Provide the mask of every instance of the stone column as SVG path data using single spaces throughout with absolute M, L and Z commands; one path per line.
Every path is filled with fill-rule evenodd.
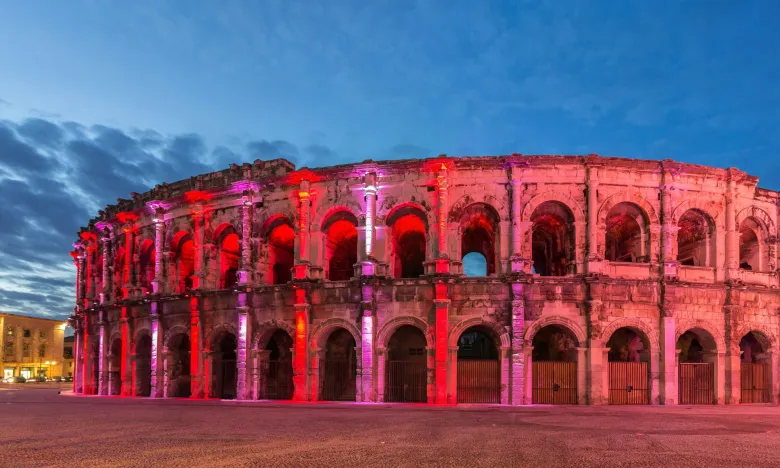
M 106 328 L 107 324 L 105 320 L 105 311 L 99 311 L 99 330 L 98 361 L 99 359 L 98 368 L 99 376 L 97 394 L 100 395 L 107 395 L 109 389 L 108 374 L 107 370 L 108 366 L 107 359 L 107 345 Z
M 527 272 L 526 263 L 524 257 L 524 248 L 523 244 L 524 234 L 522 224 L 521 197 L 522 191 L 522 169 L 513 165 L 510 169 L 510 180 L 509 184 L 511 192 L 511 245 L 508 272 L 515 273 Z
M 252 226 L 251 222 L 252 208 L 253 204 L 251 191 L 245 191 L 242 203 L 242 229 L 241 262 L 241 269 L 238 273 L 238 278 L 239 284 L 246 284 L 252 281 L 251 275 L 252 271 L 251 266 L 251 246 Z
M 102 236 L 100 239 L 103 245 L 102 256 L 103 267 L 102 272 L 102 290 L 100 296 L 100 300 L 101 304 L 109 302 L 113 296 L 111 268 L 111 232 L 107 227 L 101 230 Z
M 305 279 L 309 277 L 310 258 L 309 249 L 310 237 L 309 233 L 310 229 L 310 219 L 311 203 L 310 182 L 307 180 L 301 180 L 299 188 L 299 226 L 297 251 L 298 256 L 294 271 L 293 279 Z
M 588 348 L 584 347 L 576 347 L 577 357 L 577 404 L 583 405 L 588 404 L 589 391 L 588 386 Z
M 598 222 L 598 200 L 597 195 L 599 184 L 597 167 L 588 164 L 587 169 L 587 235 L 588 241 L 587 274 L 601 274 L 601 255 L 598 249 L 598 240 L 600 229 Z
M 83 350 L 84 346 L 83 343 L 84 339 L 82 325 L 81 325 L 79 316 L 74 316 L 73 320 L 74 336 L 74 351 L 73 393 L 84 394 L 83 375 Z
M 376 402 L 384 402 L 385 386 L 385 382 L 386 354 L 386 350 L 380 343 L 376 349 L 377 377 L 376 383 L 377 381 Z
M 309 305 L 306 299 L 305 290 L 301 289 L 296 289 L 296 304 L 294 305 L 296 316 L 296 322 L 293 349 L 293 374 L 294 394 L 293 399 L 297 401 L 304 401 L 310 398 L 315 401 L 316 397 L 316 387 L 311 389 L 311 393 L 307 391 L 308 331 L 309 315 Z M 316 379 L 317 376 L 312 376 Z
M 133 272 L 134 251 L 133 247 L 134 227 L 131 223 L 126 223 L 122 229 L 125 234 L 125 261 L 124 270 L 125 282 L 124 286 L 126 291 L 125 298 L 130 297 L 130 293 L 135 289 L 135 278 Z
M 208 382 L 207 373 L 208 369 L 205 368 L 201 351 L 203 348 L 203 338 L 200 333 L 199 306 L 199 299 L 196 295 L 190 298 L 190 366 L 191 388 L 191 398 L 197 399 L 202 398 L 208 398 L 208 390 L 203 382 Z
M 163 210 L 156 210 L 154 221 L 155 229 L 155 243 L 154 247 L 155 251 L 154 279 L 152 283 L 153 293 L 158 294 L 162 292 L 163 278 L 163 265 L 162 261 L 164 256 L 164 250 L 163 246 L 164 242 L 164 232 L 165 226 Z
M 369 259 L 373 257 L 373 249 L 375 241 L 376 204 L 377 200 L 376 174 L 372 172 L 365 175 L 364 177 L 366 209 L 365 210 L 365 258 Z
M 127 307 L 122 307 L 121 328 L 121 337 L 122 343 L 120 368 L 121 384 L 120 395 L 125 396 L 130 396 L 133 392 L 133 380 L 132 367 L 130 361 L 131 339 L 129 327 L 129 320 Z
M 92 387 L 94 379 L 89 368 L 91 357 L 89 351 L 90 342 L 88 317 L 85 313 L 81 318 L 82 322 L 81 324 L 82 336 L 81 363 L 82 368 L 81 373 L 81 378 L 82 392 L 85 394 L 93 394 L 94 390 Z
M 357 401 L 361 402 L 376 401 L 376 393 L 373 386 L 374 376 L 374 362 L 373 358 L 374 352 L 374 329 L 375 321 L 374 312 L 373 289 L 371 284 L 362 284 L 362 297 L 361 306 L 362 310 L 361 345 L 360 343 L 361 354 L 360 358 L 361 364 L 361 371 L 358 396 Z
M 205 225 L 204 206 L 199 202 L 193 205 L 192 219 L 194 234 L 194 243 L 195 243 L 193 267 L 194 271 L 193 278 L 193 289 L 202 289 L 206 287 L 206 278 L 207 274 L 205 270 L 204 257 Z
M 161 379 L 163 371 L 162 367 L 163 361 L 160 357 L 162 346 L 162 341 L 163 335 L 160 329 L 159 312 L 159 303 L 155 301 L 150 304 L 151 338 L 152 347 L 151 352 L 151 367 L 150 398 L 158 398 L 162 396 Z
M 83 246 L 79 249 L 78 258 L 78 266 L 77 270 L 78 286 L 77 292 L 78 296 L 78 305 L 81 309 L 86 306 L 85 300 L 86 294 L 86 250 Z
M 659 403 L 666 405 L 674 405 L 678 403 L 677 374 L 676 326 L 676 322 L 672 309 L 664 309 L 661 321 L 661 327 L 659 341 L 661 356 L 661 382 L 662 388 L 660 394 Z
M 437 174 L 438 211 L 438 258 L 442 258 L 447 256 L 447 219 L 448 197 L 448 179 L 446 166 L 443 163 Z
M 726 234 L 726 279 L 732 281 L 739 280 L 739 256 L 738 235 L 736 223 L 736 191 L 734 177 L 736 170 L 729 170 L 729 174 L 728 187 L 726 197 L 726 218 L 725 222 Z
M 590 376 L 590 394 L 589 403 L 593 405 L 602 405 L 607 403 L 608 401 L 605 397 L 606 392 L 608 392 L 608 386 L 606 389 L 604 383 L 608 369 L 608 363 L 607 354 L 610 348 L 605 348 L 602 342 L 599 340 L 590 339 L 590 346 L 587 351 L 588 359 L 586 365 L 578 364 L 578 374 L 585 372 Z
M 741 351 L 738 343 L 731 342 L 726 344 L 729 351 L 724 355 L 725 373 L 725 381 L 724 404 L 739 404 L 741 399 Z
M 676 247 L 675 243 L 679 227 L 673 223 L 673 208 L 671 192 L 672 188 L 671 181 L 671 175 L 666 171 L 663 172 L 664 185 L 661 188 L 662 222 L 662 251 L 661 249 L 664 275 L 664 278 L 668 280 L 675 280 L 678 276 L 678 264 L 676 256 L 674 254 Z
M 510 400 L 512 405 L 519 405 L 523 404 L 526 383 L 525 378 L 525 344 L 524 340 L 525 326 L 524 295 L 524 288 L 523 284 L 517 283 L 512 283 L 511 322 L 511 381 L 510 385 L 511 391 L 511 396 Z
M 447 364 L 448 370 L 446 375 L 447 385 L 447 404 L 457 404 L 457 360 L 458 346 L 448 348 L 449 354 L 449 358 Z
M 524 367 L 523 371 L 525 384 L 523 396 L 523 404 L 529 405 L 533 403 L 533 347 L 532 345 L 528 345 L 523 349 L 524 359 Z
M 447 284 L 443 282 L 438 282 L 434 284 L 435 292 L 434 300 L 435 310 L 435 325 L 434 329 L 435 335 L 435 379 L 436 399 L 435 403 L 440 404 L 446 404 L 448 401 L 447 388 L 447 375 L 449 347 L 448 345 L 449 331 L 448 321 L 450 301 L 448 297 Z
M 247 357 L 249 344 L 248 341 L 251 334 L 251 320 L 248 315 L 247 296 L 245 292 L 238 295 L 238 320 L 237 367 L 237 393 L 236 398 L 239 400 L 245 400 L 250 399 L 249 386 L 248 388 Z

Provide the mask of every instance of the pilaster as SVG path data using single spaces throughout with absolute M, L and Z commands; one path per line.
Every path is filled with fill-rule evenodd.
M 448 285 L 442 281 L 438 281 L 434 284 L 435 292 L 434 298 L 435 314 L 435 367 L 434 376 L 436 396 L 435 403 L 440 404 L 445 404 L 448 402 L 447 385 L 448 383 L 447 376 L 449 348 L 448 344 L 449 326 L 448 322 L 450 301 L 448 297 Z
M 524 403 L 525 387 L 525 344 L 524 340 L 525 326 L 524 293 L 524 285 L 521 283 L 512 283 L 511 322 L 511 369 L 510 373 L 511 377 L 511 381 L 510 385 L 511 391 L 510 403 L 513 405 L 521 405 Z

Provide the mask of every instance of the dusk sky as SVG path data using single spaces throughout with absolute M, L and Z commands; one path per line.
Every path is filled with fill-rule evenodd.
M 77 232 L 102 207 L 129 193 L 241 162 L 280 157 L 311 167 L 373 159 L 415 158 L 438 155 L 561 154 L 597 154 L 738 167 L 760 178 L 760 186 L 780 190 L 780 4 L 777 0 L 619 1 L 326 1 L 52 1 L 4 1 L 0 18 L 0 311 L 65 318 L 73 309 L 75 269 L 68 254 Z

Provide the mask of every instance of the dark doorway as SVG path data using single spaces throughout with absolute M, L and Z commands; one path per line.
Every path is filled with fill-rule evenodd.
M 191 350 L 189 336 L 183 333 L 171 337 L 168 348 L 171 353 L 168 362 L 167 375 L 169 382 L 169 395 L 172 397 L 185 398 L 190 397 L 191 393 L 190 362 L 190 356 Z
M 320 400 L 327 401 L 356 401 L 356 354 L 355 349 L 356 343 L 351 333 L 344 329 L 340 328 L 331 333 L 327 339 L 325 357 L 321 371 L 321 383 Z
M 273 334 L 265 348 L 268 352 L 268 360 L 262 363 L 259 371 L 261 376 L 260 380 L 261 386 L 259 393 L 259 399 L 280 400 L 288 400 L 292 399 L 294 392 L 292 358 L 291 349 L 293 346 L 293 340 L 286 331 L 280 329 Z
M 224 333 L 217 342 L 217 346 L 215 350 L 216 354 L 213 358 L 213 397 L 223 399 L 235 399 L 237 390 L 237 343 L 236 336 L 231 333 Z
M 427 388 L 428 374 L 427 370 L 426 339 L 422 331 L 413 326 L 406 325 L 398 328 L 392 336 L 388 344 L 388 358 L 385 377 L 386 381 L 384 398 L 386 402 L 413 402 L 422 403 L 427 401 Z
M 151 370 L 152 342 L 151 337 L 147 334 L 143 334 L 136 345 L 135 366 L 136 396 L 150 396 L 151 390 Z
M 500 403 L 500 365 L 498 347 L 490 332 L 479 327 L 472 327 L 463 332 L 458 341 L 457 366 L 457 403 Z

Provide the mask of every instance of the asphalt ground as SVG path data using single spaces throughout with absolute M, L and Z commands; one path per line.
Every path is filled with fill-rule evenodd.
M 57 466 L 84 467 L 130 466 L 134 467 L 309 466 L 338 467 L 392 466 L 615 467 L 780 467 L 780 406 L 664 407 L 525 407 L 390 405 L 280 403 L 134 399 L 114 397 L 84 397 L 57 393 L 71 389 L 69 385 L 41 384 L 0 385 L 0 467 L 34 467 Z

